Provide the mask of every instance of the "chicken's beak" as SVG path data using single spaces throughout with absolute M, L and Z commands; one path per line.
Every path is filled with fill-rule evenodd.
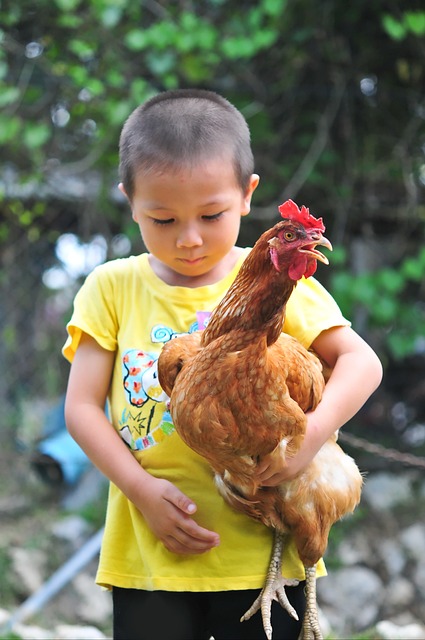
M 309 234 L 309 240 L 303 247 L 298 250 L 302 253 L 306 253 L 315 259 L 327 265 L 329 262 L 328 258 L 322 253 L 316 249 L 316 246 L 323 246 L 332 251 L 333 249 L 330 241 L 326 237 L 322 236 L 321 232 L 315 231 Z

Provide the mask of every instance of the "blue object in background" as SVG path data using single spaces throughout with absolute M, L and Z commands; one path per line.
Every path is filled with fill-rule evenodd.
M 64 413 L 65 396 L 60 401 L 47 415 L 42 438 L 31 458 L 31 464 L 41 478 L 49 484 L 58 484 L 75 485 L 91 464 L 87 456 L 69 434 L 66 428 Z
M 39 444 L 38 451 L 44 456 L 51 459 L 53 464 L 55 463 L 59 468 L 60 475 L 63 482 L 70 485 L 75 484 L 90 464 L 89 460 L 77 443 L 71 437 L 65 428 L 46 439 Z

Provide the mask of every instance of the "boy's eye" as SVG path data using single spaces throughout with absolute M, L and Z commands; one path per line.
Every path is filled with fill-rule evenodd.
M 202 216 L 203 219 L 207 221 L 213 221 L 218 220 L 222 217 L 223 213 L 224 212 L 219 212 L 219 213 L 208 215 L 206 215 Z
M 166 225 L 170 224 L 174 222 L 174 220 L 173 218 L 165 219 L 160 219 L 152 218 L 152 222 L 155 224 L 160 225 Z

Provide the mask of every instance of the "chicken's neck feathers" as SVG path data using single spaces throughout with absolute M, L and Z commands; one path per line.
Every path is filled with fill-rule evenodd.
M 285 315 L 286 304 L 297 282 L 291 279 L 286 271 L 277 272 L 271 261 L 267 242 L 261 250 L 252 250 L 243 264 L 235 280 L 222 300 L 212 315 L 206 328 L 203 332 L 202 339 L 203 347 L 220 336 L 235 330 L 248 331 L 257 330 L 259 334 L 266 335 L 268 345 L 274 343 L 280 335 Z

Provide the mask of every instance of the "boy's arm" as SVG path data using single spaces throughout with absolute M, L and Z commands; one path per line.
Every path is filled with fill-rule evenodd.
M 306 434 L 299 452 L 292 459 L 282 460 L 279 455 L 280 449 L 264 458 L 258 468 L 259 480 L 265 486 L 274 486 L 283 481 L 292 479 L 306 467 L 326 441 L 341 427 L 356 414 L 379 385 L 382 378 L 382 366 L 376 354 L 358 334 L 348 327 L 338 327 L 322 332 L 312 344 L 312 348 L 333 370 L 326 385 L 321 402 L 314 411 L 307 414 L 307 427 Z
M 191 516 L 196 512 L 196 505 L 176 487 L 168 481 L 156 478 L 145 471 L 134 457 L 106 417 L 104 410 L 116 353 L 103 349 L 93 338 L 83 333 L 71 367 L 65 406 L 65 416 L 68 430 L 94 464 L 112 481 L 141 512 L 155 535 L 163 542 L 167 549 L 175 553 L 190 554 L 203 553 L 220 543 L 218 535 L 199 526 Z

